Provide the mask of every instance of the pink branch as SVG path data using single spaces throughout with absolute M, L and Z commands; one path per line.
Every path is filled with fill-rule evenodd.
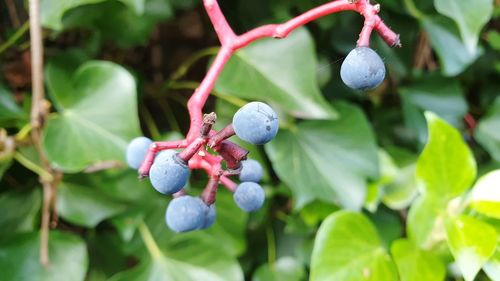
M 215 83 L 223 68 L 233 53 L 231 49 L 223 46 L 220 50 L 215 59 L 207 74 L 203 80 L 200 85 L 195 91 L 192 96 L 189 100 L 187 105 L 190 116 L 190 122 L 191 126 L 187 135 L 187 140 L 191 142 L 200 134 L 200 130 L 202 125 L 202 118 L 203 114 L 202 111 L 207 99 L 215 84 Z
M 381 19 L 378 15 L 381 5 L 371 5 L 368 0 L 336 0 L 314 8 L 282 24 L 271 24 L 255 28 L 241 35 L 236 35 L 227 21 L 216 0 L 203 0 L 204 6 L 222 46 L 201 84 L 194 92 L 188 102 L 188 109 L 190 117 L 190 127 L 186 140 L 170 142 L 157 142 L 152 145 L 139 171 L 141 177 L 147 176 L 157 152 L 167 149 L 186 148 L 178 156 L 187 161 L 190 169 L 203 169 L 209 174 L 210 180 L 204 193 L 205 202 L 209 203 L 213 202 L 219 182 L 230 190 L 234 192 L 238 185 L 227 177 L 238 172 L 240 161 L 246 158 L 248 151 L 224 139 L 233 135 L 234 131 L 230 125 L 218 133 L 210 129 L 216 117 L 213 113 L 203 118 L 203 108 L 214 86 L 224 67 L 234 52 L 261 38 L 267 37 L 282 38 L 286 37 L 294 30 L 314 20 L 333 13 L 350 10 L 360 13 L 365 18 L 364 25 L 360 33 L 357 46 L 369 46 L 371 35 L 374 29 L 388 45 L 400 47 L 399 35 L 392 31 Z M 219 152 L 219 157 L 208 153 L 205 147 L 208 141 L 208 146 Z M 225 172 L 221 170 L 221 164 L 224 159 L 229 170 Z M 175 196 L 183 195 L 180 193 Z

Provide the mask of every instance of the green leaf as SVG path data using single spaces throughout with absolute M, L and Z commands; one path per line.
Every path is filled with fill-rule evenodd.
M 78 185 L 67 183 L 62 183 L 58 189 L 57 206 L 60 216 L 72 223 L 86 227 L 92 228 L 96 226 L 99 222 L 123 212 L 126 208 L 125 204 L 107 196 L 94 187 Z
M 417 185 L 415 179 L 415 174 L 416 164 L 411 164 L 400 168 L 398 173 L 393 182 L 386 186 L 383 191 L 382 202 L 390 208 L 396 210 L 401 210 L 408 207 L 414 200 L 418 194 Z
M 445 239 L 445 228 L 444 223 L 445 213 L 447 205 L 447 201 L 442 199 L 439 195 L 433 195 L 429 194 L 420 197 L 413 203 L 408 214 L 407 227 L 408 237 L 416 243 L 420 247 L 424 249 L 430 249 L 434 247 Z
M 480 213 L 495 218 L 500 219 L 500 170 L 495 170 L 483 176 L 478 180 L 473 188 L 471 193 L 470 200 L 471 205 L 474 209 Z
M 451 18 L 455 21 L 459 28 L 462 39 L 470 53 L 476 53 L 476 50 L 480 33 L 485 24 L 490 20 L 493 12 L 493 0 L 462 0 L 458 1 L 454 0 L 434 0 L 434 4 L 438 12 Z
M 168 244 L 163 247 L 165 249 L 160 252 L 153 254 L 151 260 L 145 259 L 137 266 L 131 269 L 119 273 L 112 277 L 109 281 L 123 281 L 128 280 L 133 281 L 137 280 L 152 281 L 193 281 L 204 280 L 208 281 L 243 280 L 243 273 L 236 259 L 225 251 L 221 251 L 220 246 L 213 242 L 211 243 L 204 242 L 191 236 L 178 236 L 174 237 L 170 237 Z
M 429 36 L 430 41 L 440 60 L 443 74 L 447 76 L 455 76 L 462 72 L 477 59 L 480 54 L 480 50 L 471 53 L 461 41 L 457 31 L 451 20 L 443 17 L 424 17 L 421 22 L 422 26 Z
M 7 89 L 4 85 L 0 84 L 0 126 L 6 126 L 10 124 L 10 122 L 27 117 L 26 116 L 20 107 L 16 103 L 13 98 L 12 94 Z
M 500 162 L 500 98 L 497 98 L 494 103 L 488 111 L 486 115 L 482 117 L 477 127 L 475 132 L 475 136 L 477 140 L 489 153 L 496 161 Z
M 397 270 L 390 256 L 382 246 L 376 230 L 370 221 L 366 217 L 361 214 L 347 211 L 339 211 L 329 216 L 323 223 L 318 231 L 316 238 L 312 255 L 310 281 L 322 280 L 320 281 L 338 280 L 349 281 L 368 280 L 376 280 L 385 281 L 398 280 Z
M 418 160 L 416 169 L 417 180 L 423 194 L 434 194 L 441 197 L 450 199 L 461 194 L 470 187 L 476 176 L 476 163 L 472 154 L 469 148 L 462 138 L 461 134 L 457 130 L 434 114 L 426 111 L 425 116 L 428 123 L 429 131 L 429 137 L 428 142 Z
M 426 75 L 417 81 L 409 85 L 399 89 L 399 93 L 403 100 L 403 106 L 405 119 L 405 123 L 417 134 L 417 138 L 421 143 L 425 143 L 427 136 L 427 130 L 423 113 L 425 111 L 439 112 L 439 115 L 448 122 L 457 127 L 459 127 L 462 123 L 463 116 L 467 113 L 468 107 L 463 91 L 458 80 L 451 79 L 436 75 Z
M 259 267 L 256 271 L 252 278 L 252 281 L 299 281 L 303 280 L 306 275 L 303 265 L 293 258 L 289 257 L 282 257 L 272 264 L 265 264 Z
M 280 107 L 287 112 L 295 116 L 305 118 L 328 119 L 334 118 L 338 115 L 323 98 L 319 89 L 316 75 L 317 61 L 314 50 L 314 45 L 311 35 L 304 29 L 299 29 L 291 34 L 288 38 L 277 41 L 272 39 L 260 40 L 237 52 L 227 64 L 217 82 L 215 89 L 220 92 L 251 100 L 263 100 Z
M 447 240 L 451 251 L 466 281 L 472 281 L 482 267 L 494 253 L 497 245 L 497 232 L 491 225 L 468 216 L 461 216 L 446 220 L 446 226 Z
M 164 0 L 145 0 L 143 14 L 138 14 L 128 7 L 117 1 L 106 1 L 90 5 L 80 6 L 67 12 L 62 23 L 64 30 L 73 29 L 88 29 L 95 33 L 98 37 L 104 41 L 110 41 L 122 48 L 127 49 L 135 46 L 139 44 L 146 45 L 154 27 L 160 21 L 168 18 L 173 15 L 173 11 L 169 2 Z
M 38 217 L 37 215 L 39 211 L 41 203 L 41 194 L 40 189 L 35 189 L 30 192 L 10 192 L 2 193 L 0 197 L 0 212 L 2 215 L 0 218 L 0 230 L 1 228 L 0 237 L 11 236 L 19 232 L 33 231 L 38 221 Z
M 420 249 L 413 242 L 403 239 L 401 239 L 394 242 L 391 247 L 391 253 L 398 269 L 399 275 L 402 281 L 419 281 L 423 280 L 428 281 L 441 281 L 445 279 L 446 271 L 445 267 L 441 260 L 431 253 Z
M 62 1 L 56 0 L 41 0 L 41 21 L 43 26 L 49 28 L 59 31 L 63 29 L 63 25 L 62 21 L 65 14 L 72 9 L 81 6 L 103 2 L 107 0 L 66 0 Z M 141 14 L 144 10 L 145 0 L 117 0 L 126 5 L 136 13 Z
M 487 36 L 487 40 L 490 46 L 497 51 L 500 50 L 500 32 L 499 32 L 495 30 L 492 30 L 488 32 Z
M 367 178 L 376 178 L 378 174 L 378 164 L 377 149 L 372 131 L 364 115 L 357 107 L 343 103 L 336 104 L 341 116 L 339 120 L 331 121 L 306 121 L 299 123 L 294 130 L 281 130 L 275 139 L 264 147 L 272 162 L 274 169 L 281 180 L 291 187 L 296 203 L 296 208 L 300 208 L 312 200 L 317 199 L 339 204 L 350 209 L 361 209 L 365 199 Z
M 128 141 L 139 134 L 139 125 L 137 113 L 136 86 L 134 79 L 127 71 L 120 66 L 109 62 L 99 61 L 90 61 L 79 67 L 71 78 L 71 91 L 62 93 L 57 90 L 67 88 L 68 84 L 61 88 L 58 83 L 62 79 L 57 76 L 57 72 L 47 71 L 47 77 L 49 88 L 54 91 L 53 96 L 60 108 L 60 113 L 50 115 L 43 137 L 44 149 L 52 165 L 67 172 L 77 172 L 92 164 L 104 161 L 115 160 L 124 161 L 125 150 Z
M 43 267 L 40 263 L 39 255 L 40 243 L 40 237 L 38 233 L 21 234 L 12 239 L 0 244 L 0 271 L 4 280 L 21 280 L 44 281 L 65 281 L 70 280 L 75 281 L 84 280 L 88 264 L 87 252 L 85 243 L 77 236 L 71 234 L 54 231 L 49 234 L 49 249 L 50 267 Z
M 494 281 L 500 281 L 500 248 L 497 247 L 497 248 L 494 254 L 483 267 L 483 269 L 488 276 L 489 277 Z

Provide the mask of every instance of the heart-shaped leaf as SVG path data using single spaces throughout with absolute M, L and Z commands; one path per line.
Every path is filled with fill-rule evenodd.
M 357 107 L 342 103 L 336 105 L 340 113 L 341 118 L 334 121 L 304 121 L 291 130 L 281 130 L 275 139 L 265 147 L 275 170 L 281 180 L 291 187 L 296 201 L 296 207 L 300 208 L 312 200 L 317 199 L 329 202 L 339 203 L 343 206 L 350 209 L 360 209 L 364 203 L 366 191 L 366 180 L 370 177 L 375 179 L 378 175 L 378 162 L 377 149 L 372 131 L 364 115 Z
M 57 64 L 49 65 L 47 69 L 47 76 L 48 84 L 55 102 L 58 106 L 59 112 L 50 116 L 43 136 L 44 148 L 48 158 L 52 165 L 67 172 L 74 172 L 79 171 L 91 164 L 102 161 L 117 160 L 124 161 L 124 153 L 128 141 L 139 134 L 139 125 L 137 113 L 136 86 L 134 78 L 124 69 L 120 66 L 109 62 L 99 61 L 91 61 L 80 66 L 69 80 L 59 76 L 62 71 L 57 71 Z
M 475 136 L 478 142 L 488 151 L 492 158 L 500 162 L 500 98 L 497 98 L 494 103 L 490 108 L 487 113 L 480 121 L 475 132 Z
M 112 277 L 110 281 L 140 280 L 151 281 L 191 281 L 204 280 L 208 281 L 243 280 L 243 273 L 236 259 L 225 251 L 221 251 L 220 246 L 215 243 L 201 240 L 194 235 L 169 237 L 167 244 L 163 244 L 164 239 L 157 244 L 144 222 L 139 228 L 141 236 L 148 248 L 151 258 L 143 258 L 143 261 L 137 266 L 133 268 L 119 273 Z M 157 245 L 164 245 L 161 249 Z M 166 227 L 163 223 L 161 227 Z
M 478 41 L 481 30 L 490 19 L 493 12 L 493 0 L 434 0 L 434 4 L 438 12 L 451 18 L 455 21 L 459 28 L 462 40 L 470 53 L 474 54 L 476 51 Z
M 416 244 L 408 240 L 401 239 L 394 242 L 391 247 L 391 253 L 398 269 L 399 275 L 402 281 L 419 281 L 423 280 L 430 281 L 441 281 L 445 279 L 446 270 L 442 261 L 432 253 L 419 249 Z
M 436 195 L 437 196 L 450 199 L 459 195 L 470 187 L 476 176 L 476 163 L 471 151 L 461 136 L 460 132 L 431 112 L 426 112 L 425 115 L 428 125 L 429 130 L 427 143 L 417 162 L 417 180 L 421 188 L 422 192 Z
M 280 40 L 268 39 L 258 41 L 237 52 L 226 65 L 214 88 L 218 91 L 251 100 L 262 100 L 278 106 L 287 112 L 295 116 L 305 118 L 328 119 L 336 117 L 336 113 L 328 104 L 322 96 L 318 86 L 316 74 L 317 60 L 315 56 L 313 39 L 306 29 L 299 29 L 291 34 L 288 38 Z
M 57 203 L 57 208 L 61 217 L 75 224 L 91 228 L 95 227 L 100 222 L 105 219 L 118 214 L 126 209 L 126 205 L 124 203 L 103 194 L 94 187 L 64 183 L 60 185 L 58 190 Z
M 491 217 L 495 218 L 500 219 L 500 170 L 495 170 L 481 177 L 476 183 L 472 190 L 470 200 L 472 207 L 478 212 Z
M 398 276 L 396 268 L 390 256 L 382 246 L 376 230 L 372 224 L 364 215 L 357 213 L 345 211 L 339 211 L 329 216 L 322 224 L 316 236 L 311 262 L 311 281 L 332 281 L 336 280 L 351 281 L 365 280 L 378 281 L 394 281 L 398 280 Z
M 289 257 L 282 257 L 276 261 L 272 264 L 265 264 L 259 267 L 255 272 L 252 278 L 252 281 L 299 281 L 303 280 L 306 274 L 302 264 L 293 258 Z
M 87 272 L 88 260 L 86 246 L 84 242 L 77 236 L 71 234 L 52 231 L 49 236 L 49 249 L 50 267 L 45 267 L 41 265 L 39 256 L 40 244 L 40 238 L 39 233 L 30 233 L 18 235 L 13 239 L 5 241 L 0 244 L 0 269 L 2 280 L 21 280 L 44 281 L 83 281 Z
M 66 0 L 62 1 L 56 0 L 41 0 L 41 19 L 43 26 L 56 30 L 63 30 L 63 25 L 62 21 L 63 17 L 68 11 L 77 7 L 92 4 L 94 4 L 106 1 L 107 0 Z M 144 10 L 145 0 L 117 0 L 126 5 L 136 13 L 138 14 L 142 14 Z
M 0 217 L 0 227 L 3 231 L 0 232 L 0 237 L 12 236 L 18 232 L 24 232 L 33 230 L 38 221 L 38 214 L 41 203 L 41 194 L 40 189 L 35 189 L 29 193 L 25 192 L 4 192 L 0 197 L 0 213 L 4 214 Z M 15 209 L 15 212 L 11 211 Z
M 494 227 L 486 223 L 471 217 L 465 216 L 448 219 L 446 222 L 447 241 L 451 251 L 466 281 L 472 281 L 482 267 L 494 253 L 497 245 L 497 233 Z
M 422 19 L 421 24 L 429 36 L 430 41 L 440 60 L 443 74 L 447 76 L 455 76 L 462 72 L 467 67 L 475 61 L 480 54 L 480 50 L 471 53 L 462 42 L 460 39 L 458 32 L 451 20 L 443 17 L 426 17 Z

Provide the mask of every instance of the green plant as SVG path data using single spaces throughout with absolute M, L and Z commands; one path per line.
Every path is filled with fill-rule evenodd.
M 192 171 L 185 190 L 196 200 L 196 228 L 208 226 L 216 212 L 217 219 L 209 229 L 176 234 L 165 225 L 165 208 L 172 200 L 154 190 L 148 180 L 138 181 L 136 172 L 126 167 L 126 145 L 141 134 L 158 142 L 159 150 L 188 147 L 184 137 L 191 130 L 186 101 L 202 80 L 219 51 L 227 56 L 228 48 L 212 47 L 220 44 L 199 1 L 157 0 L 86 0 L 70 1 L 42 0 L 40 18 L 45 31 L 28 22 L 26 1 L 0 1 L 0 260 L 0 280 L 206 280 L 210 281 L 229 280 L 496 280 L 500 278 L 498 182 L 500 102 L 498 98 L 499 48 L 497 26 L 499 12 L 492 0 L 380 0 L 380 17 L 401 34 L 402 48 L 389 48 L 382 38 L 374 35 L 369 45 L 384 61 L 387 76 L 378 88 L 361 93 L 343 85 L 340 75 L 342 60 L 354 47 L 364 19 L 352 11 L 323 17 L 281 39 L 263 39 L 245 46 L 233 41 L 241 49 L 232 53 L 207 99 L 203 112 L 217 112 L 217 138 L 203 145 L 214 156 L 213 144 L 231 134 L 230 124 L 236 111 L 250 101 L 261 101 L 270 105 L 279 117 L 279 132 L 273 140 L 260 147 L 233 138 L 235 144 L 221 142 L 242 157 L 245 151 L 264 168 L 260 184 L 266 197 L 260 210 L 249 214 L 240 210 L 230 191 L 219 190 L 216 200 L 217 209 L 198 200 L 208 183 L 211 191 L 218 181 L 203 171 Z M 286 1 L 219 1 L 235 33 L 243 33 L 252 27 L 286 20 L 330 2 L 302 0 Z M 200 109 L 198 127 L 192 131 L 195 137 L 203 126 L 203 115 Z M 262 29 L 269 36 L 275 31 L 276 24 Z M 222 183 L 235 189 L 237 184 L 222 177 Z M 43 41 L 45 64 L 39 61 Z M 31 41 L 26 33 L 31 29 L 36 35 Z M 39 99 L 42 90 L 48 91 L 45 99 Z M 39 55 L 29 60 L 31 50 Z M 367 45 L 366 35 L 360 45 Z

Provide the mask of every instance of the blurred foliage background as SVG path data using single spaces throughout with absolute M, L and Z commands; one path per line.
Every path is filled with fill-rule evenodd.
M 237 208 L 229 192 L 221 188 L 217 198 L 217 223 L 209 230 L 175 235 L 165 226 L 164 215 L 169 198 L 155 193 L 147 180 L 138 182 L 136 173 L 124 166 L 124 150 L 129 140 L 142 134 L 157 140 L 181 138 L 190 125 L 185 103 L 205 73 L 219 42 L 199 0 L 41 0 L 45 58 L 45 83 L 50 103 L 50 115 L 43 127 L 43 151 L 53 169 L 46 171 L 30 138 L 31 68 L 27 1 L 5 0 L 0 5 L 0 280 L 89 280 L 307 280 L 500 280 L 500 251 L 496 251 L 500 216 L 499 175 L 494 173 L 470 191 L 476 174 L 475 164 L 463 140 L 469 145 L 481 176 L 500 167 L 500 62 L 499 3 L 491 0 L 379 0 L 383 20 L 401 36 L 402 49 L 390 49 L 375 33 L 370 43 L 386 62 L 387 76 L 383 85 L 368 93 L 354 92 L 341 83 L 339 72 L 343 58 L 354 47 L 364 18 L 350 11 L 327 16 L 292 33 L 288 39 L 259 41 L 238 52 L 226 66 L 204 111 L 217 112 L 219 130 L 246 101 L 259 100 L 270 103 L 280 113 L 281 129 L 276 139 L 264 147 L 244 146 L 267 168 L 264 183 L 267 197 L 264 209 L 248 215 Z M 221 7 L 237 33 L 263 24 L 281 22 L 328 1 L 308 0 L 220 0 Z M 49 245 L 50 267 L 44 268 L 39 261 L 43 193 L 39 179 L 59 178 L 53 203 Z M 204 173 L 193 172 L 189 186 L 190 194 L 199 194 L 207 180 Z M 427 142 L 426 152 L 417 160 Z M 430 142 L 427 123 L 431 124 Z

